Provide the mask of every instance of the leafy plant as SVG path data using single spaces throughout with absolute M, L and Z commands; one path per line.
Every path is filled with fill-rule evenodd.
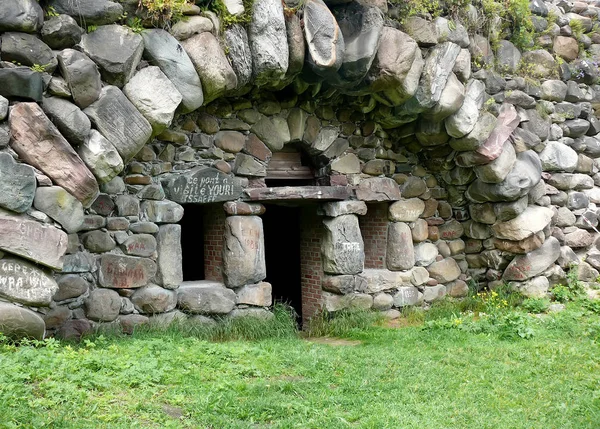
M 587 300 L 583 300 L 582 305 L 585 309 L 592 313 L 596 314 L 600 314 L 600 300 L 593 300 L 585 299 Z
M 550 303 L 548 299 L 544 298 L 529 298 L 524 300 L 522 304 L 523 308 L 530 313 L 534 313 L 538 314 L 540 313 L 544 313 L 549 309 Z
M 531 326 L 531 319 L 526 315 L 516 312 L 511 312 L 499 319 L 499 336 L 503 339 L 529 339 L 534 336 L 534 332 Z
M 49 17 L 54 17 L 59 16 L 59 13 L 57 12 L 53 6 L 48 6 L 46 10 L 46 16 Z
M 138 17 L 134 17 L 127 20 L 127 27 L 129 27 L 133 32 L 138 34 L 142 32 L 144 28 L 142 20 Z
M 47 65 L 33 64 L 30 68 L 31 70 L 35 72 L 44 73 L 46 70 Z
M 567 274 L 567 280 L 566 285 L 559 285 L 554 287 L 551 291 L 551 293 L 555 301 L 563 303 L 579 299 L 585 292 L 584 284 L 578 278 L 578 268 L 576 265 L 572 265 Z

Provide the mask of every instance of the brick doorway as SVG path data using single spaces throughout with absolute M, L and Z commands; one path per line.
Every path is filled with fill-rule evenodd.
M 266 212 L 262 215 L 265 238 L 265 255 L 267 276 L 266 281 L 272 284 L 273 302 L 283 302 L 292 306 L 298 316 L 297 320 L 300 327 L 321 308 L 321 287 L 322 267 L 320 255 L 321 219 L 316 216 L 317 205 L 308 205 L 294 206 L 275 204 L 265 204 Z
M 225 225 L 225 213 L 221 204 L 183 204 L 184 215 L 180 223 L 182 230 L 181 236 L 183 281 L 207 280 L 223 281 L 221 266 L 222 260 L 223 237 Z
M 302 323 L 301 263 L 300 240 L 301 242 L 300 227 L 301 212 L 299 208 L 273 204 L 267 204 L 266 211 L 262 216 L 264 232 L 266 269 L 267 275 L 266 281 L 272 284 L 273 303 L 281 302 L 290 305 L 298 315 L 298 324 Z

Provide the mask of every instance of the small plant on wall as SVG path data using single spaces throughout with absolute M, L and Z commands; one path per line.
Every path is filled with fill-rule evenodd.
M 183 18 L 185 7 L 191 4 L 188 0 L 139 0 L 138 5 L 138 9 L 144 12 L 149 20 L 150 20 L 153 26 L 168 27 L 179 20 Z

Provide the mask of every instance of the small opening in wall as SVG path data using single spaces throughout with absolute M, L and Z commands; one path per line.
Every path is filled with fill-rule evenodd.
M 182 230 L 181 242 L 182 248 L 182 255 L 183 281 L 203 280 L 206 278 L 205 269 L 205 245 L 204 222 L 204 206 L 195 204 L 188 204 L 184 206 L 184 215 L 180 223 Z

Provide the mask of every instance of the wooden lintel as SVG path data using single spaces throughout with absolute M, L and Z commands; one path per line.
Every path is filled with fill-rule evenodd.
M 352 197 L 352 188 L 341 186 L 296 186 L 292 187 L 251 188 L 245 190 L 243 200 L 250 201 L 268 201 L 277 200 L 281 201 L 300 200 L 312 200 L 316 201 L 321 200 L 344 200 Z

